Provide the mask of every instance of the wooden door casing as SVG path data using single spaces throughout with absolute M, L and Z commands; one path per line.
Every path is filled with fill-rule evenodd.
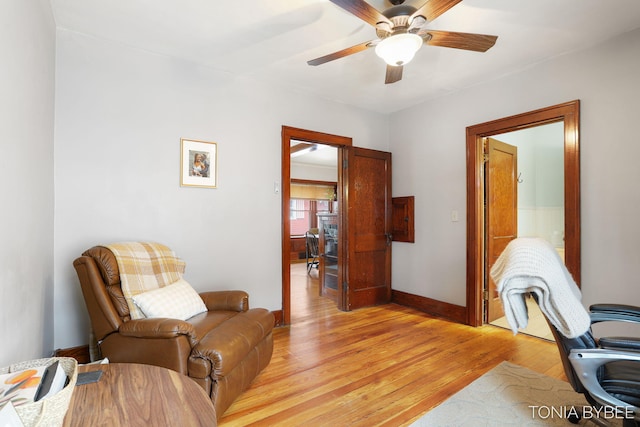
M 502 142 L 492 138 L 487 138 L 485 142 L 486 161 L 485 166 L 486 209 L 485 217 L 486 221 L 486 243 L 487 253 L 485 259 L 485 284 L 487 292 L 486 306 L 487 316 L 487 322 L 492 322 L 504 315 L 502 307 L 495 283 L 491 278 L 489 274 L 491 268 L 508 243 L 517 237 L 517 147 Z
M 278 325 L 287 325 L 291 323 L 291 277 L 289 256 L 291 250 L 290 235 L 290 207 L 291 173 L 291 141 L 296 140 L 329 145 L 337 147 L 352 146 L 352 138 L 303 129 L 287 126 L 282 126 L 282 179 L 281 183 L 282 197 L 282 298 L 282 313 L 276 313 L 276 320 Z M 338 167 L 338 187 L 342 187 L 342 169 Z M 342 203 L 339 195 L 338 206 Z M 342 215 L 339 211 L 340 219 Z
M 484 256 L 485 252 L 484 243 L 485 230 L 484 225 L 483 138 L 551 123 L 562 122 L 564 126 L 564 166 L 565 264 L 579 287 L 581 280 L 581 235 L 580 184 L 580 100 L 574 100 L 569 102 L 466 127 L 467 200 L 467 286 L 466 311 L 468 325 L 479 326 L 483 324 L 483 316 Z
M 343 188 L 347 212 L 347 223 L 342 225 L 346 230 L 345 252 L 347 257 L 345 277 L 347 286 L 343 286 L 344 298 L 343 310 L 350 310 L 362 307 L 387 303 L 391 300 L 391 239 L 392 215 L 391 186 L 391 153 L 348 146 L 346 167 L 344 171 L 346 185 Z

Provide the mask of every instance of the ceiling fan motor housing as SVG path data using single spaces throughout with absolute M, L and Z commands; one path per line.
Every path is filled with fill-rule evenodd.
M 381 13 L 392 22 L 393 26 L 391 29 L 388 25 L 377 25 L 376 30 L 376 34 L 378 38 L 383 39 L 391 35 L 407 32 L 410 24 L 408 20 L 417 9 L 414 7 L 407 5 L 395 5 Z
M 393 21 L 394 18 L 399 17 L 404 17 L 405 21 L 417 10 L 415 7 L 408 5 L 397 5 L 389 8 L 382 12 L 383 15 Z

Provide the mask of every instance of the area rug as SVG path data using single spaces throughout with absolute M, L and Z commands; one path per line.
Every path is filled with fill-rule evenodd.
M 546 376 L 517 365 L 506 362 L 502 363 L 482 376 L 413 423 L 410 427 L 483 426 L 572 426 L 567 417 L 574 412 L 582 410 L 587 404 L 583 396 L 575 392 L 567 382 Z M 584 418 L 579 425 L 593 425 Z M 621 420 L 613 420 L 613 425 L 622 425 Z

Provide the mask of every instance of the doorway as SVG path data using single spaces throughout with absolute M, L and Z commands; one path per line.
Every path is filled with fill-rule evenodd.
M 392 218 L 391 179 L 391 153 L 365 148 L 353 147 L 351 138 L 283 126 L 282 131 L 282 281 L 283 308 L 282 313 L 282 324 L 291 324 L 291 277 L 290 264 L 291 242 L 289 237 L 291 220 L 291 141 L 330 145 L 338 148 L 337 214 L 335 220 L 338 248 L 337 252 L 338 270 L 336 285 L 337 306 L 340 310 L 349 311 L 362 307 L 387 303 L 391 300 L 391 240 Z
M 485 227 L 486 221 L 484 207 L 485 196 L 484 169 L 484 138 L 553 123 L 563 123 L 563 156 L 564 178 L 563 186 L 564 246 L 565 264 L 577 283 L 580 284 L 580 196 L 579 151 L 579 100 L 473 126 L 467 128 L 467 298 L 467 321 L 469 325 L 480 326 L 486 322 L 484 285 L 487 272 L 486 259 Z
M 331 299 L 335 304 L 339 304 L 338 291 L 339 267 L 338 258 L 339 240 L 337 223 L 338 215 L 338 160 L 339 148 L 330 145 L 291 140 L 290 169 L 291 173 L 290 190 L 290 242 L 292 247 L 290 262 L 292 278 L 299 269 L 296 264 L 304 262 L 308 276 L 320 281 L 319 295 Z M 301 282 L 292 280 L 292 284 Z
M 312 144 L 321 144 L 338 148 L 338 163 L 342 160 L 341 148 L 352 146 L 351 138 L 290 127 L 282 126 L 282 180 L 281 184 L 282 194 L 282 306 L 282 322 L 286 325 L 291 323 L 291 241 L 290 237 L 291 223 L 291 208 L 290 204 L 291 196 L 291 141 L 300 141 Z M 341 168 L 338 168 L 337 201 L 340 210 L 341 202 Z M 337 213 L 341 217 L 340 212 Z
M 485 153 L 489 155 L 485 162 L 486 208 L 486 241 L 485 272 L 489 271 L 508 243 L 517 237 L 531 237 L 542 238 L 550 243 L 564 260 L 564 134 L 562 121 L 493 136 L 487 139 Z M 502 310 L 502 305 L 491 276 L 486 272 L 485 283 L 489 296 L 485 301 L 485 323 L 511 329 Z M 528 297 L 527 302 L 529 323 L 519 332 L 553 341 L 553 335 L 537 304 Z

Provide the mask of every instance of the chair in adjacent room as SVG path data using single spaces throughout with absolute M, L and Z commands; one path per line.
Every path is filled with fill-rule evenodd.
M 273 350 L 273 329 L 275 321 L 274 314 L 263 308 L 249 308 L 248 294 L 243 291 L 214 291 L 198 293 L 182 278 L 185 264 L 168 247 L 155 243 L 136 242 L 93 247 L 84 252 L 74 263 L 101 357 L 106 357 L 112 362 L 150 364 L 174 370 L 188 376 L 198 383 L 212 399 L 218 419 L 224 412 L 270 362 Z
M 318 234 L 317 230 L 310 230 L 305 233 L 306 249 L 306 260 L 307 272 L 310 273 L 313 267 L 318 268 L 319 262 L 319 245 Z
M 580 301 L 581 293 L 554 248 L 542 239 L 518 238 L 511 242 L 500 256 L 492 268 L 491 275 L 497 285 L 507 318 L 514 333 L 526 326 L 527 316 L 524 297 L 531 293 L 544 314 L 556 341 L 567 379 L 576 392 L 583 394 L 589 404 L 598 410 L 591 413 L 600 415 L 601 419 L 591 419 L 597 424 L 606 426 L 609 420 L 622 419 L 624 426 L 640 426 L 640 339 L 636 337 L 603 337 L 597 338 L 593 335 L 591 325 L 602 322 L 625 322 L 640 323 L 640 307 L 617 304 L 594 304 L 588 312 Z

